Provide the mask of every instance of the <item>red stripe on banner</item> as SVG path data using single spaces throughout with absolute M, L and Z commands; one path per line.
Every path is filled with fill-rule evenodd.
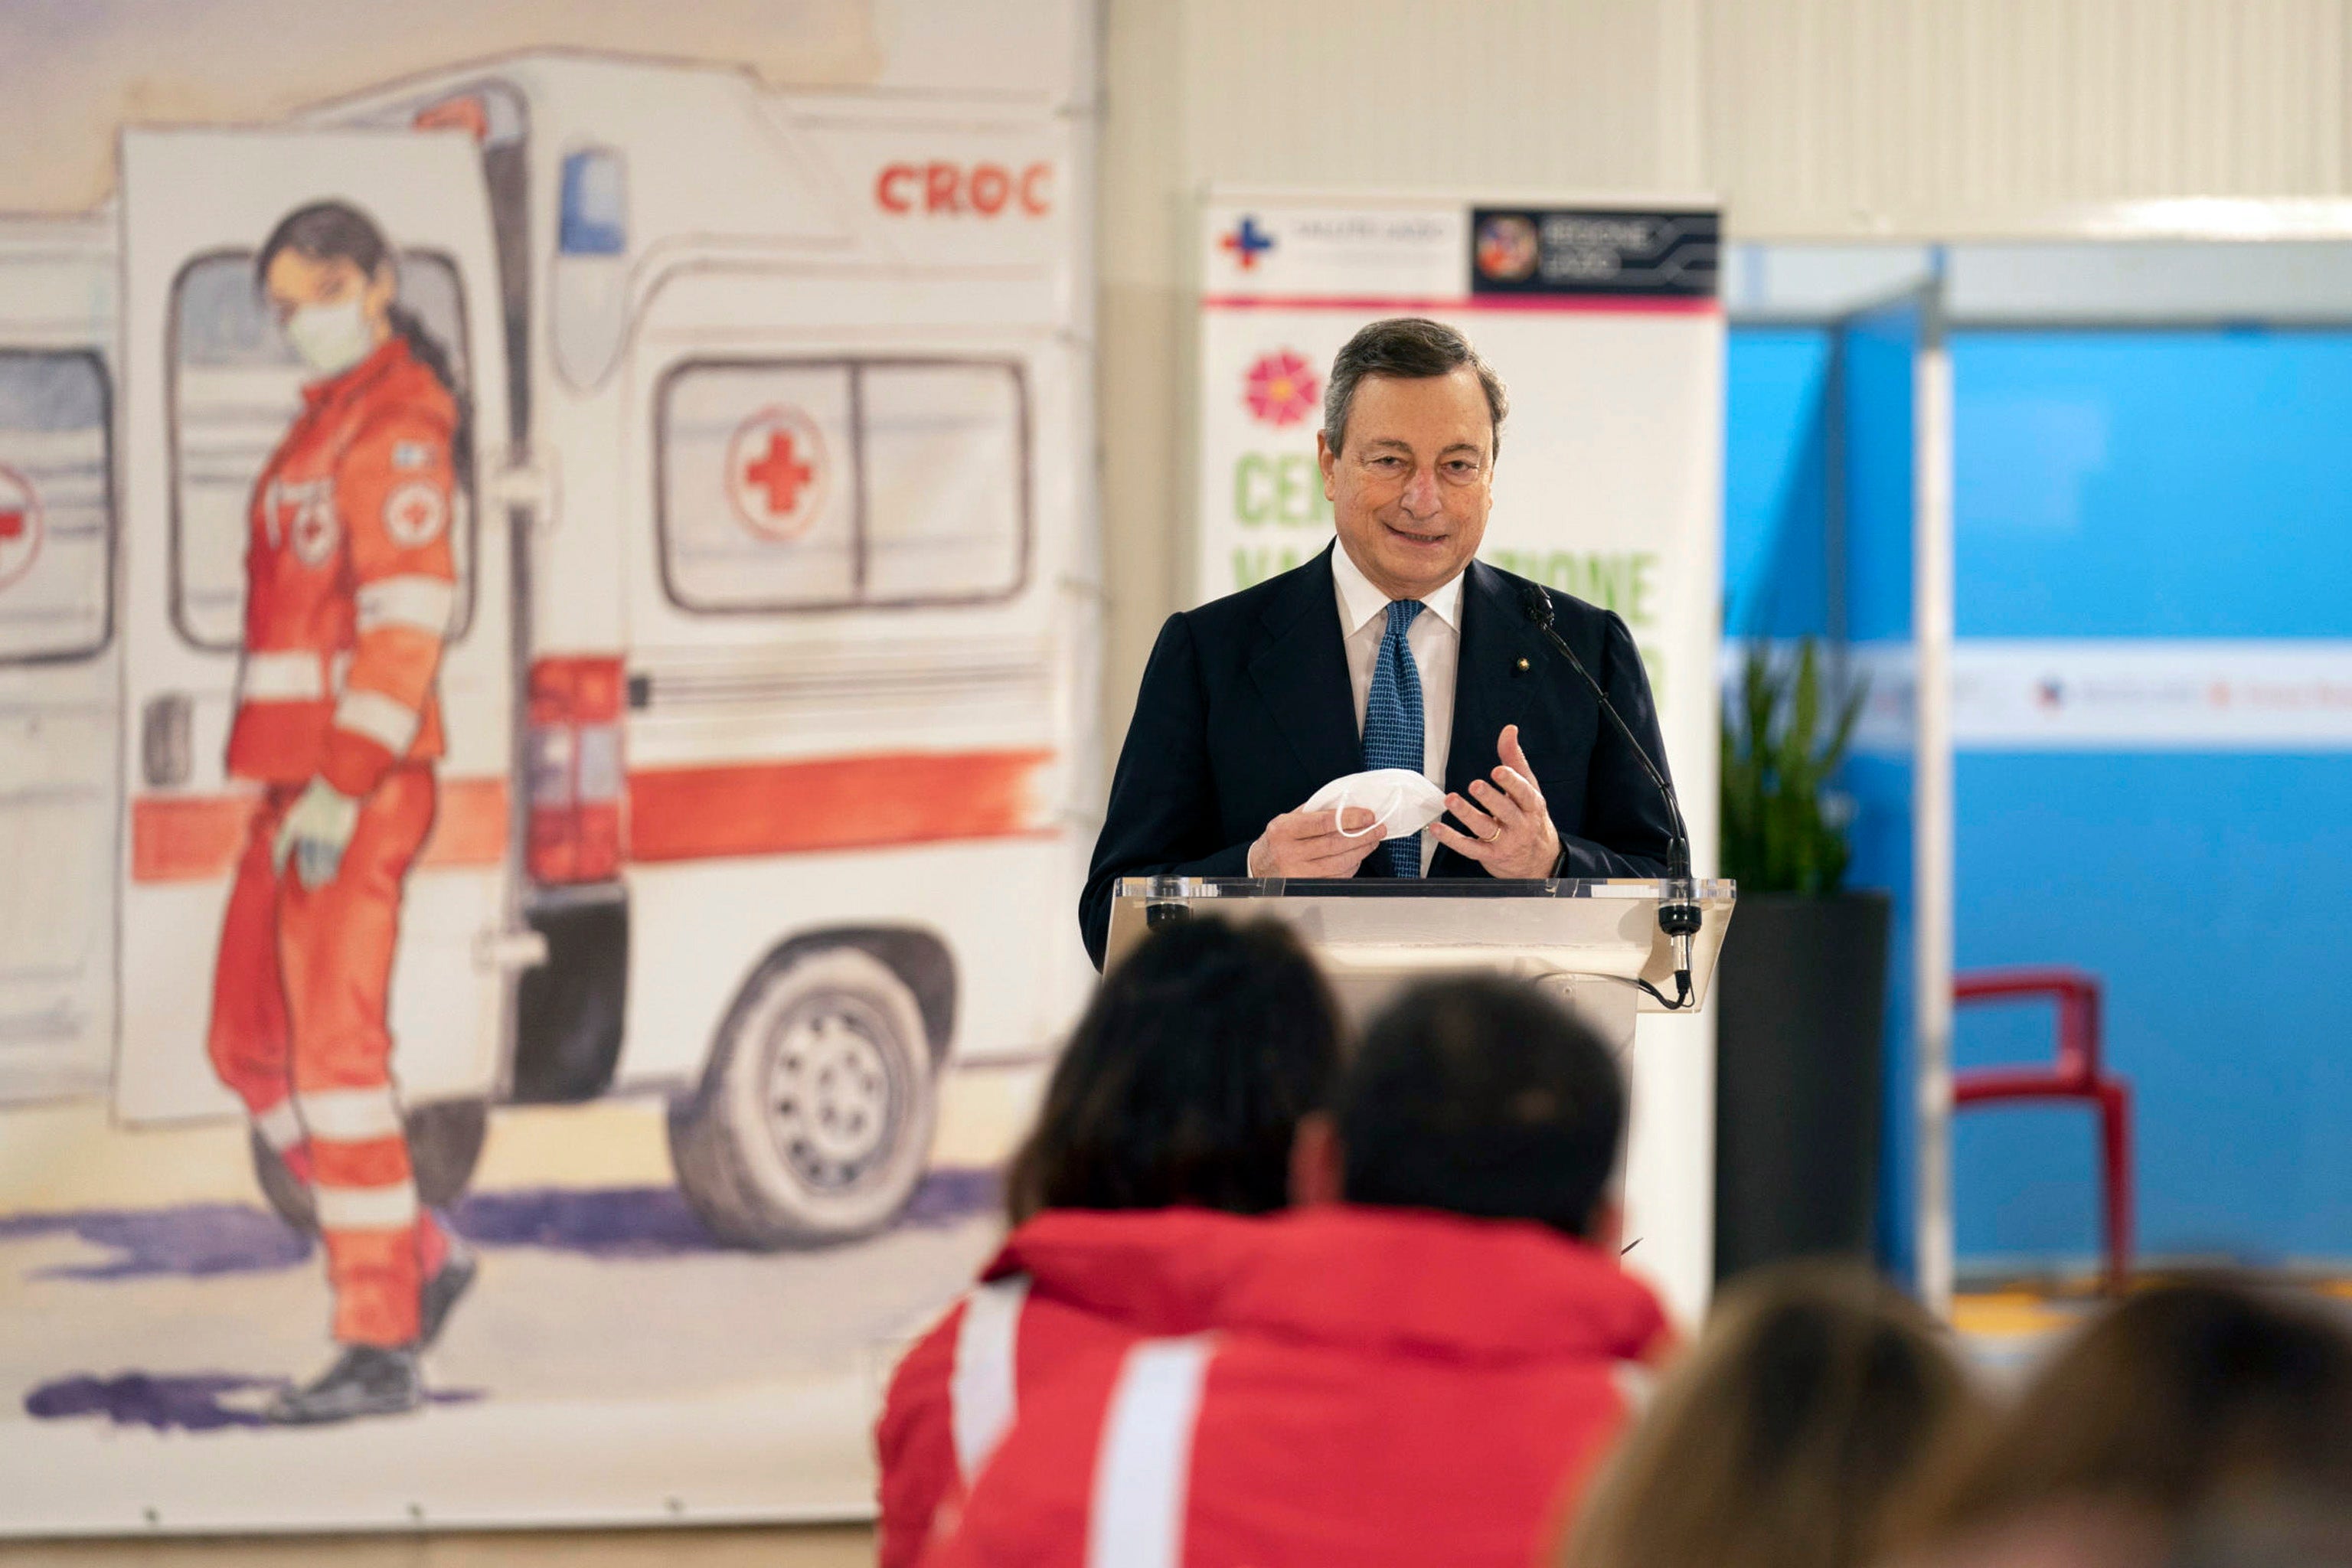
M 656 862 L 1013 836 L 1034 830 L 1034 776 L 1055 758 L 1051 751 L 910 753 L 786 763 L 747 763 L 638 771 L 629 776 L 629 856 L 634 860 Z
M 136 884 L 155 884 L 215 879 L 230 876 L 243 847 L 250 818 L 261 803 L 257 795 L 239 794 L 195 796 L 145 796 L 133 800 L 131 815 L 131 879 Z M 417 863 L 421 868 L 497 866 L 504 858 L 508 832 L 508 791 L 504 779 L 466 776 L 439 783 L 434 827 Z
M 1200 301 L 1204 308 L 1236 310 L 1333 310 L 1367 312 L 1529 311 L 1691 315 L 1718 313 L 1721 301 L 1713 296 L 1574 296 L 1527 294 L 1442 298 L 1307 296 L 1290 298 L 1243 295 L 1204 295 Z

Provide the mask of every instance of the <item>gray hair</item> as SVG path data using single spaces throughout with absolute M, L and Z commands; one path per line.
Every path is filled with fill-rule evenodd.
M 1463 335 L 1450 326 L 1426 318 L 1401 317 L 1374 321 L 1360 329 L 1339 351 L 1333 363 L 1324 399 L 1324 434 L 1334 453 L 1342 450 L 1347 424 L 1357 386 L 1366 375 L 1417 379 L 1443 376 L 1465 365 L 1474 366 L 1490 412 L 1494 452 L 1498 452 L 1500 429 L 1508 411 L 1504 384 Z

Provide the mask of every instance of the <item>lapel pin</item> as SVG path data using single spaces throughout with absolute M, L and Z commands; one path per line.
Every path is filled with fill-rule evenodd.
M 1530 660 L 1526 657 L 1522 656 L 1516 660 L 1515 669 L 1516 673 L 1522 674 L 1528 672 L 1531 667 Z

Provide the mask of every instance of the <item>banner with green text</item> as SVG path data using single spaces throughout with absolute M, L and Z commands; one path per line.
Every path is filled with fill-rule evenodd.
M 1189 603 L 1204 603 L 1307 562 L 1334 537 L 1316 446 L 1327 379 L 1335 353 L 1366 322 L 1400 314 L 1433 317 L 1461 329 L 1507 384 L 1510 408 L 1497 448 L 1494 506 L 1481 558 L 1618 613 L 1633 631 L 1659 701 L 1669 758 L 1703 872 L 1715 864 L 1723 327 L 1716 292 L 1718 217 L 1705 203 L 1623 205 L 1570 199 L 1518 206 L 1463 197 L 1266 195 L 1219 190 L 1204 203 L 1201 239 L 1195 516 Z M 1711 1265 L 1712 1017 L 1644 1017 L 1634 1071 L 1637 1108 L 1628 1185 L 1649 1271 L 1685 1311 L 1704 1303 Z

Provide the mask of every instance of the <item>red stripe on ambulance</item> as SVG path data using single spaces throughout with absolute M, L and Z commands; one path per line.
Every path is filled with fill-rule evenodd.
M 259 797 L 249 793 L 227 795 L 142 796 L 133 800 L 131 816 L 131 880 L 137 884 L 158 884 L 227 878 L 234 869 Z M 505 856 L 508 835 L 508 789 L 504 779 L 475 777 L 440 780 L 434 826 L 417 860 L 420 868 L 497 866 Z
M 634 771 L 629 775 L 629 858 L 647 862 L 764 855 L 1024 835 L 1041 828 L 1034 778 L 1055 757 L 1049 749 L 954 753 L 907 753 L 784 763 L 746 763 Z

